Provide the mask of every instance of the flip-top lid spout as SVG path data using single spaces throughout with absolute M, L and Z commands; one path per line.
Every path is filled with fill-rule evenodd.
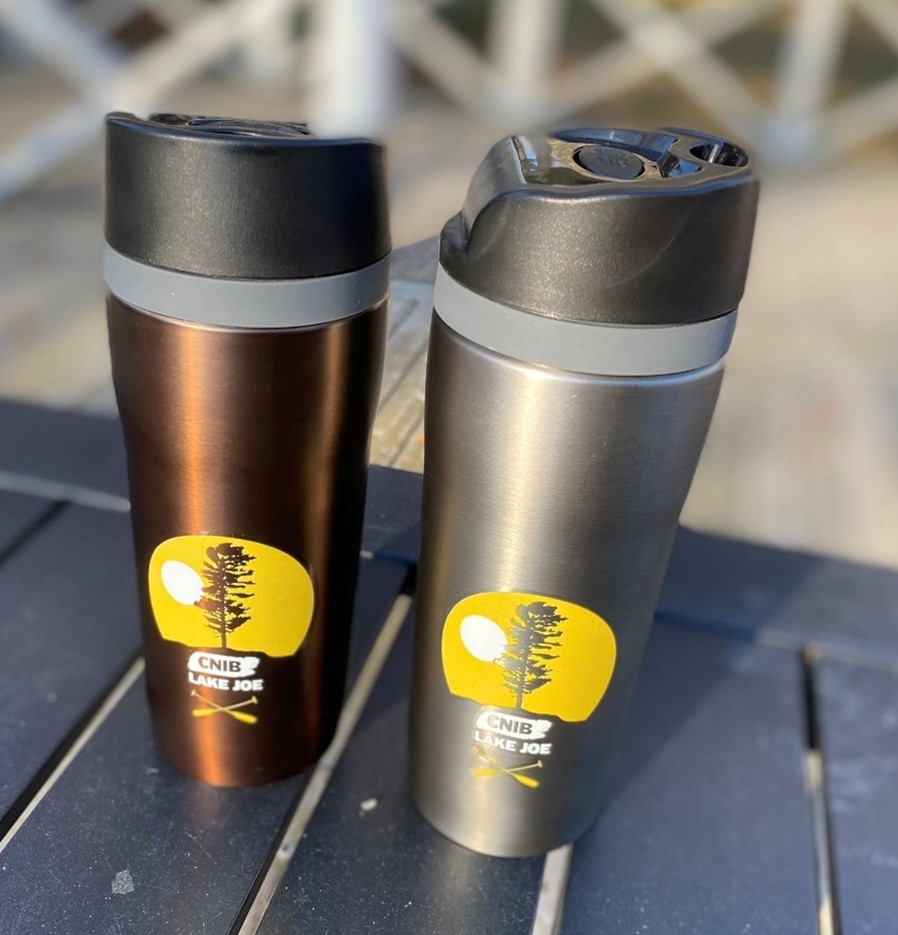
M 744 150 L 726 140 L 689 130 L 669 129 L 647 132 L 617 129 L 584 129 L 561 132 L 549 137 L 510 136 L 494 146 L 475 173 L 462 211 L 445 225 L 441 243 L 441 264 L 454 279 L 473 291 L 498 302 L 554 318 L 633 325 L 687 323 L 722 316 L 738 305 L 745 287 L 759 188 Z

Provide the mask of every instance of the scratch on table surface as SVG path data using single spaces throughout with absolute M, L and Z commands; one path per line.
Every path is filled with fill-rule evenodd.
M 115 895 L 125 895 L 134 891 L 135 887 L 132 876 L 129 869 L 117 872 L 112 882 L 112 893 Z
M 204 854 L 211 859 L 213 859 L 213 855 L 201 844 L 197 837 L 184 830 L 184 834 L 189 838 L 202 850 Z
M 163 853 L 166 850 L 170 836 L 177 820 L 174 815 L 170 815 L 163 840 L 162 849 Z

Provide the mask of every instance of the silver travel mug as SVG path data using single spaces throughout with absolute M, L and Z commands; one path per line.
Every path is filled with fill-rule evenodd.
M 693 131 L 592 129 L 560 133 L 550 138 L 509 137 L 495 146 L 475 173 L 463 210 L 443 228 L 426 386 L 426 451 L 417 627 L 411 715 L 410 783 L 414 801 L 436 829 L 460 844 L 493 856 L 537 855 L 577 838 L 596 817 L 682 509 L 712 415 L 747 273 L 758 191 L 746 154 L 734 144 Z

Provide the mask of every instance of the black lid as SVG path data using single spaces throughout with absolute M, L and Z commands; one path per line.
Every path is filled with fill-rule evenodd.
M 648 132 L 614 129 L 584 129 L 561 132 L 547 138 L 508 137 L 494 146 L 474 174 L 462 212 L 446 223 L 441 240 L 441 263 L 452 276 L 473 291 L 504 304 L 557 318 L 626 324 L 686 323 L 716 317 L 737 307 L 745 287 L 759 188 L 744 151 L 728 141 L 693 131 L 670 129 Z
M 120 112 L 106 117 L 106 240 L 113 249 L 138 261 L 178 271 L 225 278 L 292 279 L 335 274 L 365 267 L 386 256 L 390 247 L 383 147 L 367 139 L 316 139 L 303 125 L 163 114 L 145 120 Z

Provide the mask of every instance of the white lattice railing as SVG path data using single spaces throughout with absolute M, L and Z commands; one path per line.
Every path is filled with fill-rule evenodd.
M 296 88 L 304 93 L 306 114 L 320 132 L 381 132 L 396 107 L 400 58 L 412 62 L 465 108 L 507 127 L 554 122 L 591 104 L 611 98 L 660 73 L 700 104 L 728 133 L 750 142 L 770 163 L 833 159 L 874 137 L 898 127 L 898 74 L 837 104 L 827 104 L 852 7 L 898 52 L 898 2 L 894 0 L 701 0 L 673 7 L 658 0 L 588 0 L 620 33 L 620 39 L 570 66 L 560 67 L 567 0 L 490 0 L 487 51 L 479 51 L 440 16 L 452 0 L 223 0 L 215 5 L 195 0 L 85 0 L 75 8 L 59 0 L 0 0 L 0 30 L 5 30 L 68 79 L 78 90 L 78 100 L 0 152 L 0 199 L 20 189 L 94 137 L 107 109 L 148 110 L 160 96 L 237 49 L 262 69 L 268 62 L 293 60 Z M 780 9 L 784 24 L 772 103 L 761 101 L 719 50 L 721 42 L 751 28 Z M 128 55 L 104 37 L 143 9 L 168 27 L 165 36 Z M 310 27 L 298 37 L 290 26 L 297 11 L 308 7 Z

